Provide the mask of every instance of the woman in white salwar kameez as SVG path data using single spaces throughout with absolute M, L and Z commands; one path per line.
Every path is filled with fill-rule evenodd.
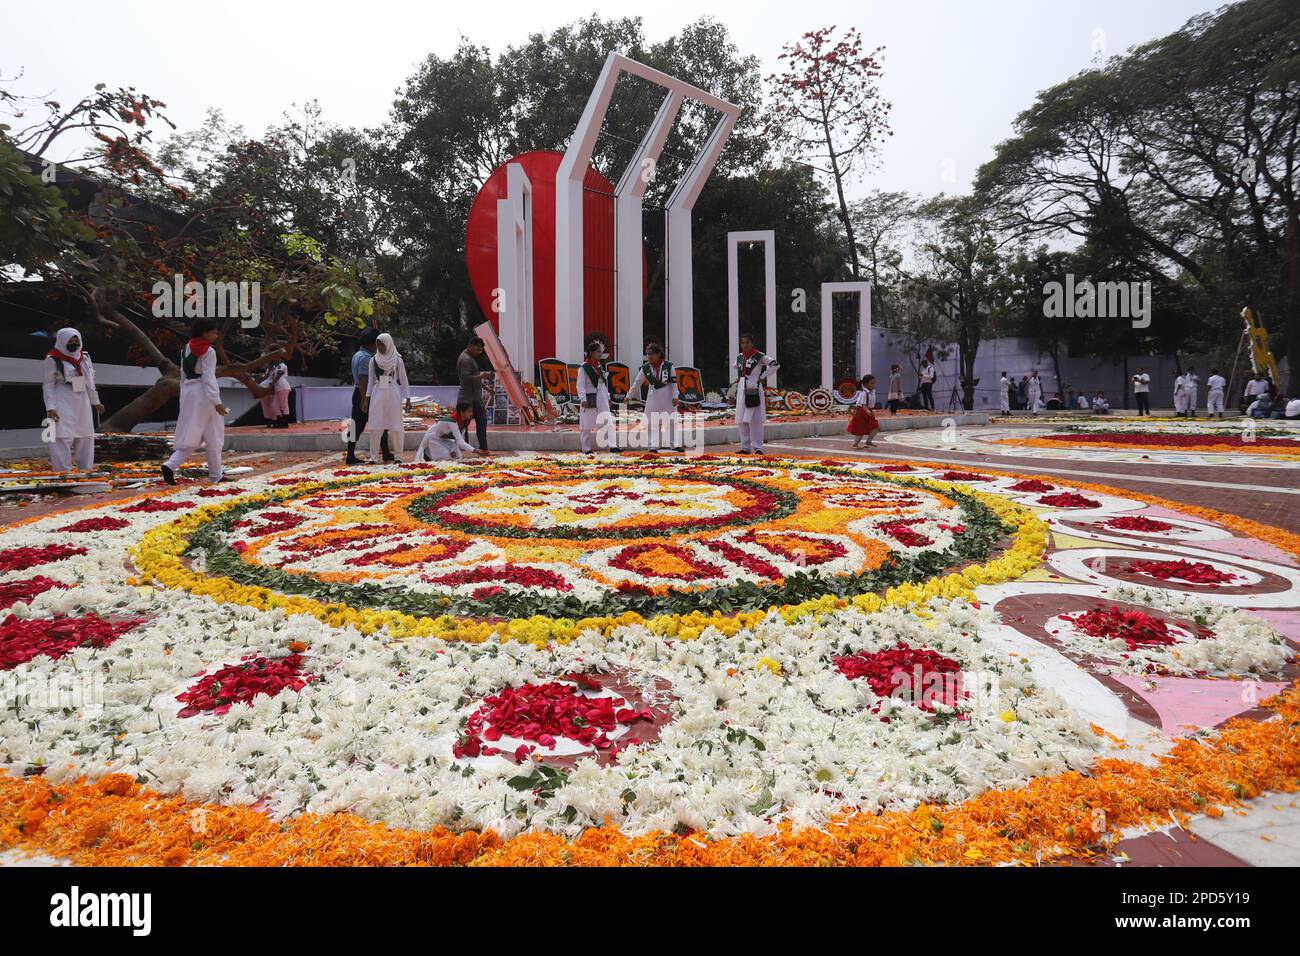
M 464 453 L 476 450 L 463 438 L 463 429 L 467 429 L 474 421 L 473 402 L 463 399 L 458 401 L 455 411 L 452 416 L 441 419 L 428 427 L 416 451 L 414 462 L 426 461 L 460 460 Z
M 75 328 L 63 328 L 56 333 L 55 345 L 47 354 L 44 364 L 42 387 L 47 418 L 53 426 L 53 434 L 49 444 L 49 454 L 52 470 L 61 473 L 71 471 L 74 460 L 78 469 L 89 470 L 94 464 L 95 412 L 104 413 L 96 390 L 93 366 L 89 354 L 83 350 L 81 337 Z
M 768 372 L 778 367 L 778 363 L 755 348 L 753 337 L 746 333 L 740 337 L 741 352 L 736 358 L 736 421 L 739 429 L 740 453 L 764 454 L 763 448 L 766 400 L 764 383 Z
M 381 459 L 387 463 L 398 461 L 403 450 L 404 414 L 410 407 L 410 387 L 403 359 L 397 350 L 391 335 L 383 333 L 377 337 L 375 355 L 370 359 L 365 406 L 368 416 L 366 428 L 370 435 L 372 461 L 379 462 L 381 453 L 380 447 L 382 434 L 387 431 L 390 456 Z
M 667 437 L 667 446 L 676 451 L 683 451 L 679 438 L 678 389 L 674 366 L 665 356 L 663 348 L 657 343 L 651 343 L 646 349 L 647 361 L 641 365 L 630 387 L 630 393 L 635 394 L 642 385 L 648 386 L 645 402 L 645 415 L 649 448 L 659 450 L 663 444 L 663 439 Z
M 580 406 L 580 438 L 581 450 L 589 455 L 594 453 L 595 431 L 607 423 L 610 415 L 610 397 L 607 372 L 601 358 L 605 346 L 598 340 L 593 340 L 587 347 L 585 360 L 577 375 L 577 388 Z
M 229 412 L 222 402 L 216 374 L 216 353 L 212 346 L 219 336 L 216 322 L 211 319 L 200 319 L 195 322 L 190 339 L 182 350 L 181 362 L 180 409 L 177 420 L 173 453 L 160 469 L 167 484 L 175 484 L 175 473 L 200 446 L 205 447 L 210 481 L 217 482 L 223 480 L 222 450 L 224 443 L 224 418 Z

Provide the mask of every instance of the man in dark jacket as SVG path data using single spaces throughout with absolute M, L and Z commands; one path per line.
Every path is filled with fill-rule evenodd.
M 457 361 L 457 374 L 459 382 L 458 401 L 469 401 L 473 409 L 473 415 L 480 452 L 488 453 L 487 418 L 483 397 L 484 387 L 492 376 L 491 372 L 481 371 L 479 361 L 485 350 L 483 340 L 477 336 L 473 336 Z M 468 426 L 463 429 L 467 436 Z

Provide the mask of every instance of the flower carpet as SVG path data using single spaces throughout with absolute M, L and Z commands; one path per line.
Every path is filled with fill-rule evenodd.
M 378 469 L 312 469 L 212 486 L 189 484 L 26 519 L 0 533 L 0 845 L 86 864 L 788 865 L 1036 862 L 1098 855 L 1127 831 L 1221 808 L 1264 791 L 1294 790 L 1300 765 L 1293 654 L 1300 627 L 1300 538 L 1281 530 L 1128 492 L 1046 476 L 836 459 L 556 455 Z
M 909 432 L 887 436 L 887 443 L 963 453 L 1049 460 L 1212 466 L 1218 468 L 1300 468 L 1300 429 L 1288 422 L 1235 419 L 1220 420 L 1147 419 L 1058 424 L 1048 430 L 998 426 Z

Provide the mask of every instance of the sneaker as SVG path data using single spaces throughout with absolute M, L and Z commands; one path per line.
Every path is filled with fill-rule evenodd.
M 174 472 L 170 467 L 165 464 L 161 464 L 161 473 L 165 482 L 170 485 L 174 485 L 177 483 Z

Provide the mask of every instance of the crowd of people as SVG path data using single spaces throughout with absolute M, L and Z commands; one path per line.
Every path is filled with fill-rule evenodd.
M 368 435 L 369 463 L 394 463 L 404 454 L 405 416 L 411 409 L 411 388 L 404 360 L 392 336 L 370 328 L 361 335 L 349 367 L 352 381 L 351 417 L 347 424 L 345 463 L 352 465 L 367 463 L 356 455 L 361 436 Z M 50 465 L 57 473 L 94 468 L 95 416 L 104 412 L 96 387 L 93 363 L 76 328 L 59 329 L 44 366 L 42 382 Z M 205 450 L 209 481 L 225 481 L 222 452 L 228 408 L 223 404 L 216 372 L 218 325 L 213 319 L 197 319 L 181 352 L 178 414 L 173 452 L 160 467 L 165 482 L 175 484 L 177 471 L 192 454 Z M 467 452 L 490 456 L 485 397 L 494 373 L 483 370 L 484 340 L 474 335 L 457 360 L 458 391 L 454 408 L 427 428 L 414 454 L 417 461 L 460 459 Z M 628 390 L 635 395 L 644 389 L 649 449 L 681 451 L 680 396 L 675 368 L 660 343 L 650 342 Z M 767 378 L 779 366 L 775 359 L 758 349 L 753 334 L 744 333 L 732 369 L 732 388 L 741 454 L 764 454 Z M 598 433 L 610 420 L 611 393 L 606 345 L 595 337 L 587 345 L 577 378 L 580 444 L 583 453 L 595 454 Z M 1300 396 L 1288 398 L 1261 372 L 1245 384 L 1240 410 L 1252 419 L 1300 419 Z M 1058 396 L 1045 404 L 1042 378 L 1035 369 L 1017 381 L 1004 370 L 998 384 L 1000 413 L 1026 409 L 1035 415 L 1047 407 L 1064 407 Z M 261 379 L 261 408 L 267 427 L 286 428 L 291 418 L 289 370 L 285 362 L 275 362 Z M 860 378 L 848 428 L 856 447 L 872 446 L 880 427 L 875 375 Z M 1192 418 L 1197 416 L 1201 383 L 1194 366 L 1177 375 L 1172 391 L 1175 416 Z M 1205 406 L 1208 416 L 1224 418 L 1228 381 L 1213 367 L 1206 381 Z M 937 372 L 928 353 L 919 366 L 914 404 L 931 411 Z M 1129 379 L 1139 415 L 1150 415 L 1151 376 L 1140 366 Z M 892 364 L 885 403 L 892 416 L 906 403 L 901 365 Z M 1074 399 L 1077 410 L 1107 415 L 1111 406 L 1103 390 L 1090 399 L 1082 392 Z M 468 442 L 473 427 L 478 448 Z

